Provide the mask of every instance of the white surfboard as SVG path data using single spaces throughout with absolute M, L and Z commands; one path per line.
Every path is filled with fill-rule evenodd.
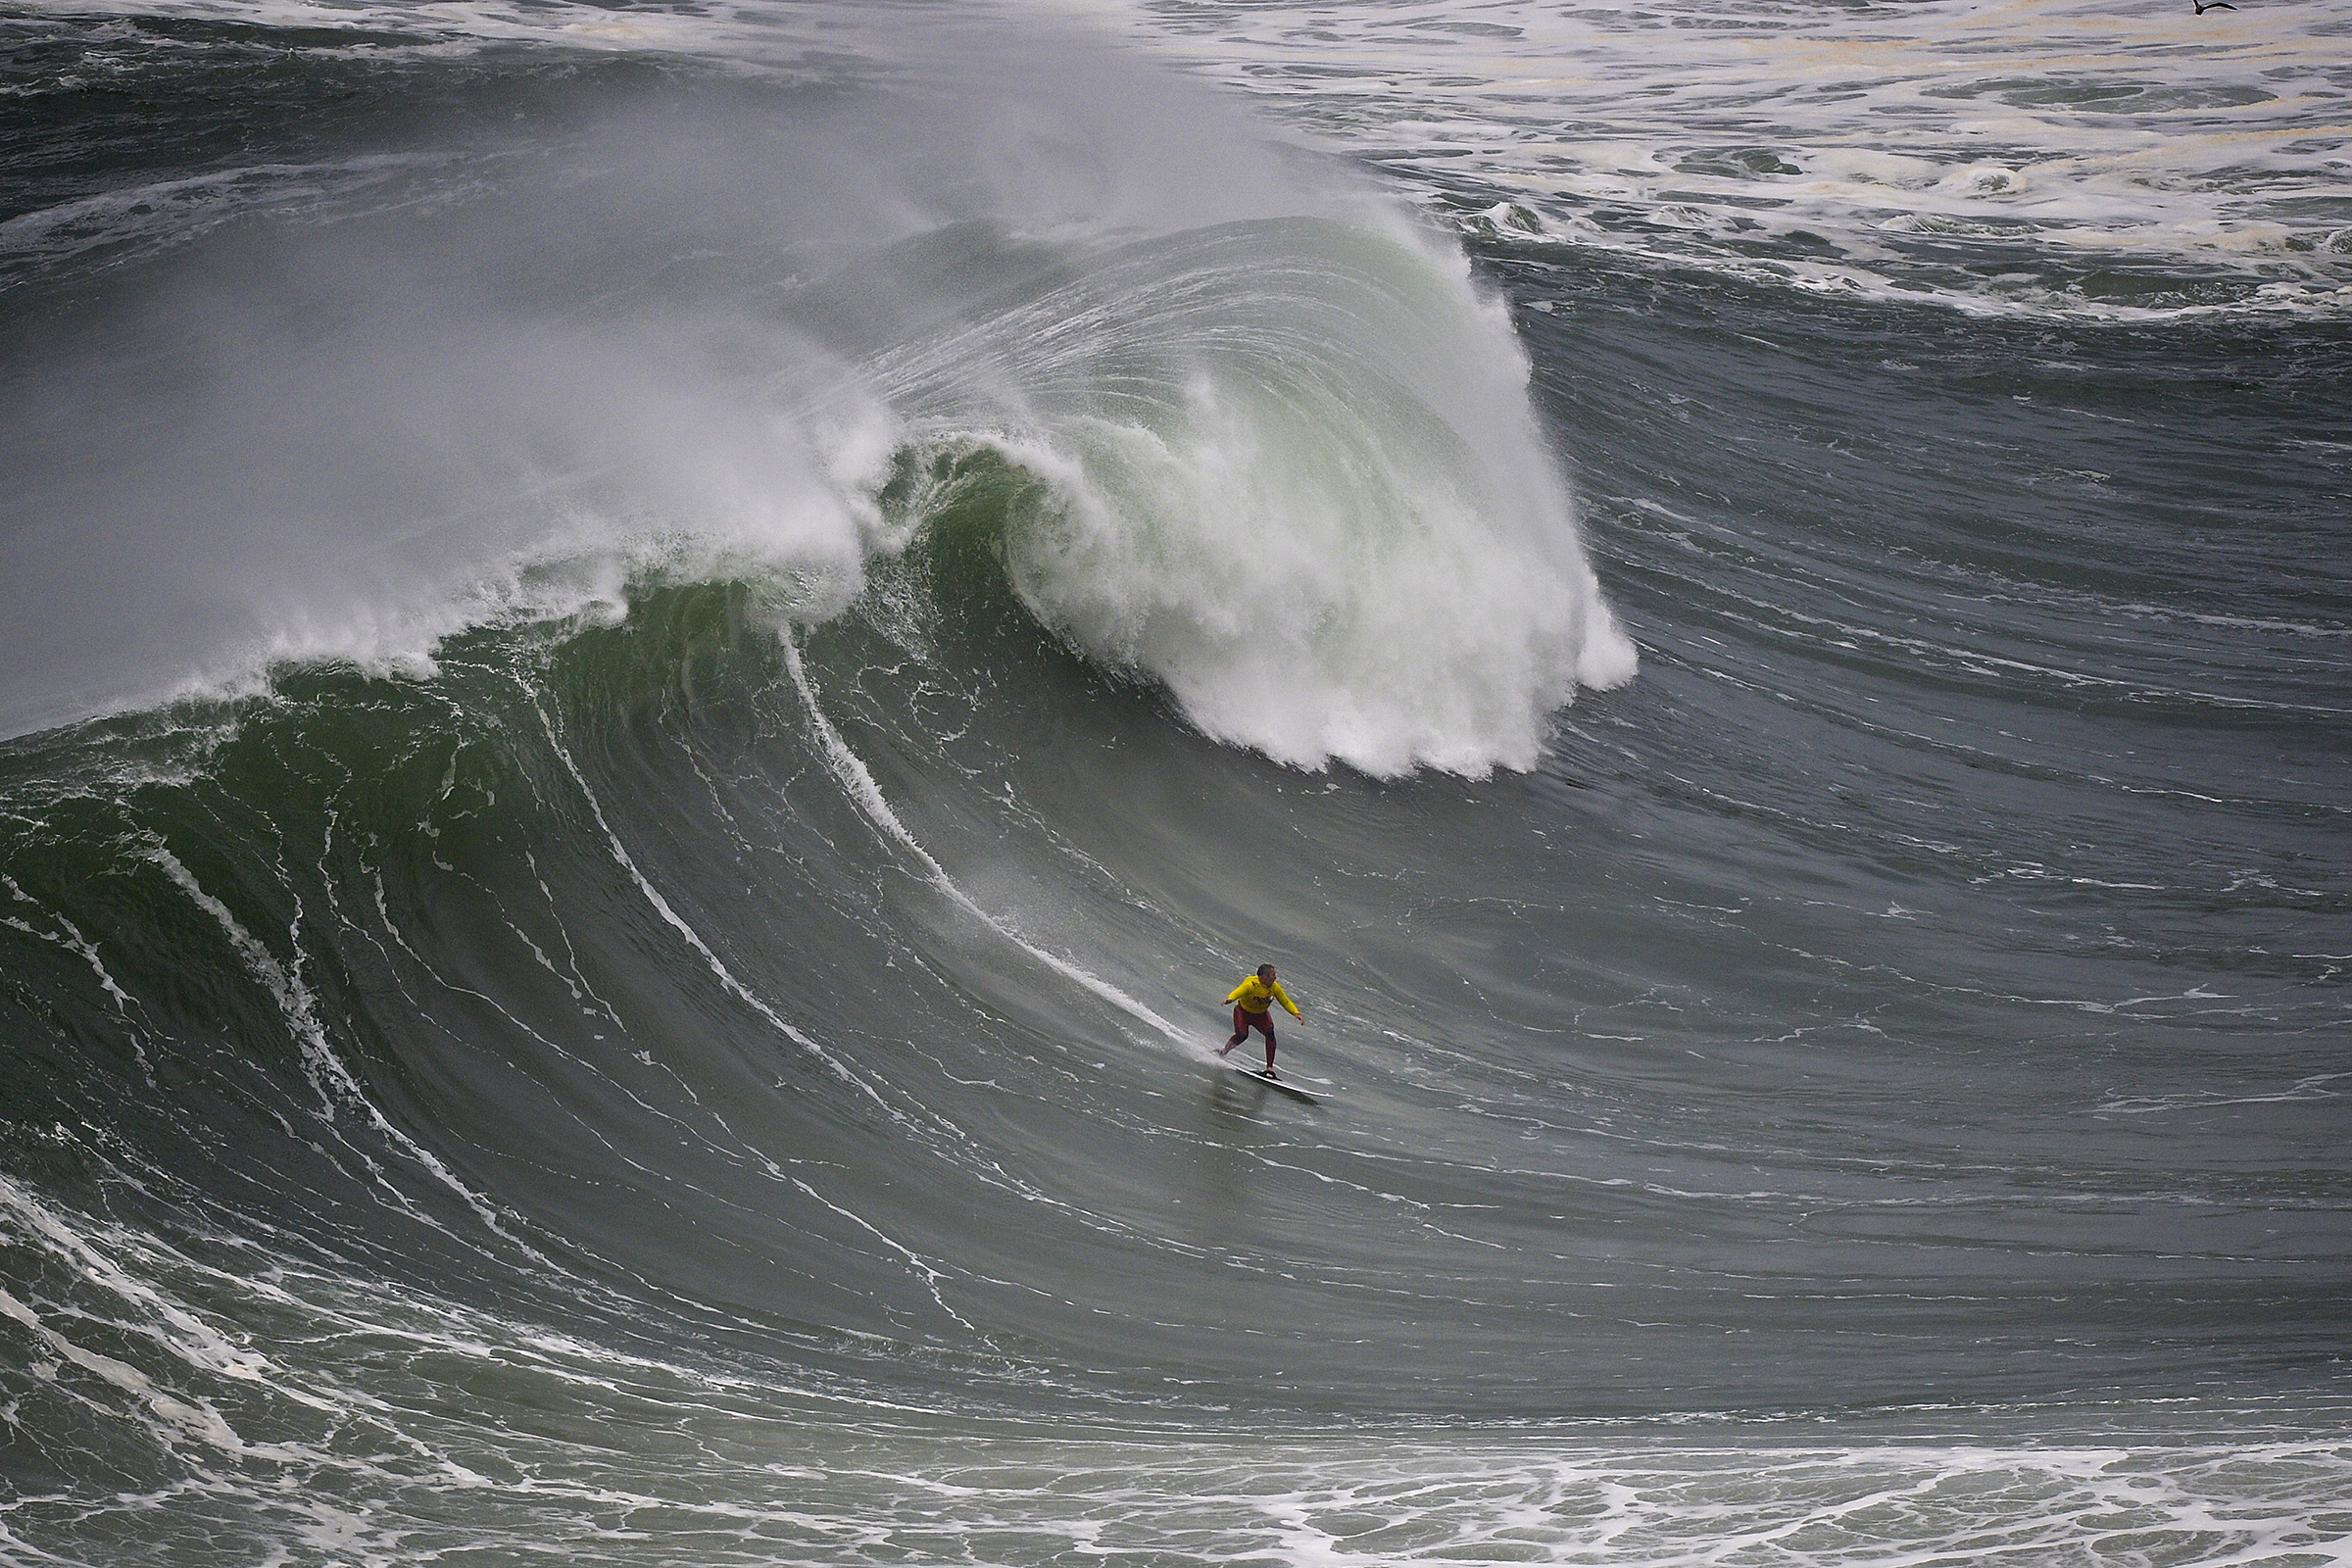
M 1322 1097 L 1289 1076 L 1268 1077 L 1264 1069 L 1228 1061 L 1224 1063 L 1226 1069 L 1264 1088 L 1276 1091 L 1310 1104 L 1322 1104 Z M 1321 1080 L 1305 1080 L 1326 1087 L 1330 1087 Z

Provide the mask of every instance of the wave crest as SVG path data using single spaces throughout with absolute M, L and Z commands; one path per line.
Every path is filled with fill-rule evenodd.
M 1090 658 L 1160 681 L 1203 732 L 1305 768 L 1340 760 L 1375 774 L 1531 766 L 1558 705 L 1634 667 L 1584 558 L 1562 477 L 1534 421 L 1523 354 L 1504 311 L 1476 287 L 1463 255 L 1339 172 L 1288 163 L 1213 96 L 1102 57 L 1074 54 L 1056 78 L 1002 59 L 917 102 L 911 93 L 603 107 L 595 127 L 523 160 L 491 147 L 417 166 L 391 207 L 249 226 L 131 284 L 138 353 L 117 332 L 32 336 L 26 375 L 0 392 L 1 462 L 25 473 L 29 523 L 0 541 L 0 611 L 29 630 L 1 670 L 18 730 L 190 690 L 249 687 L 273 665 L 348 662 L 377 672 L 425 674 L 442 640 L 484 621 L 620 613 L 632 578 L 771 581 L 778 609 L 804 624 L 840 613 L 927 519 L 884 498 L 910 454 L 975 444 L 996 449 L 1046 483 L 1002 522 L 1002 558 L 1028 610 Z M 71 531 L 106 538 L 107 559 L 54 545 Z

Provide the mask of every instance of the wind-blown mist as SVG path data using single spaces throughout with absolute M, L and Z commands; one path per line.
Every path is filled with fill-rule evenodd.
M 452 631 L 504 617 L 610 616 L 632 579 L 761 579 L 780 613 L 822 620 L 859 593 L 870 559 L 902 550 L 948 495 L 932 469 L 984 447 L 1038 481 L 997 544 L 1022 601 L 1087 656 L 1163 685 L 1203 731 L 1303 766 L 1526 768 L 1575 686 L 1616 683 L 1634 666 L 1584 561 L 1561 478 L 1531 418 L 1524 356 L 1452 249 L 1411 229 L 1343 174 L 1271 150 L 1214 100 L 1068 41 L 1058 50 L 966 31 L 955 72 L 909 64 L 889 83 L 638 92 L 635 107 L 574 105 L 557 136 L 486 136 L 300 206 L 242 215 L 123 287 L 21 326 L 0 407 L 0 458 L 21 479 L 0 541 L 9 726 L 22 728 L 203 685 L 235 688 L 291 660 L 420 672 Z

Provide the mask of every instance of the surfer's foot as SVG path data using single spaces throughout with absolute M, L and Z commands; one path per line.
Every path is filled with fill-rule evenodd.
M 1216 1054 L 1221 1057 L 1228 1055 L 1234 1047 L 1231 1043 L 1223 1048 L 1219 1048 Z
M 1273 1066 L 1270 1062 L 1264 1069 L 1264 1076 L 1271 1078 L 1279 1077 Z

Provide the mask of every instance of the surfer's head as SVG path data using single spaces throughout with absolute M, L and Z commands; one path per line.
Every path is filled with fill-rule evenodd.
M 1261 963 L 1256 970 L 1257 977 L 1263 982 L 1271 984 L 1276 979 L 1276 967 L 1270 963 Z

